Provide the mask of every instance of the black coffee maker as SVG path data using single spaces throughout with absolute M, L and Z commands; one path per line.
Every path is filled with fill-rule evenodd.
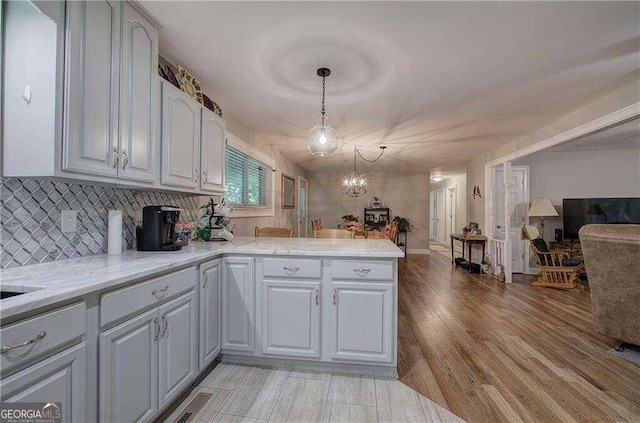
M 175 235 L 174 228 L 179 219 L 180 212 L 182 209 L 171 206 L 145 206 L 143 209 L 142 226 L 136 227 L 137 250 L 142 251 L 173 251 L 180 250 L 181 246 L 174 244 L 175 240 Z

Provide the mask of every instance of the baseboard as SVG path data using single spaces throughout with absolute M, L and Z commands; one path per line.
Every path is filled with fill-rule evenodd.
M 407 254 L 420 254 L 427 255 L 431 254 L 431 250 L 429 249 L 407 249 Z

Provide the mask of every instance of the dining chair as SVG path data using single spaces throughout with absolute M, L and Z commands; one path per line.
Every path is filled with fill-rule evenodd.
M 354 231 L 343 229 L 318 229 L 314 231 L 314 238 L 336 238 L 353 239 L 355 234 Z
M 294 233 L 294 229 L 271 227 L 266 227 L 260 228 L 256 226 L 255 229 L 255 237 L 275 237 L 292 238 Z

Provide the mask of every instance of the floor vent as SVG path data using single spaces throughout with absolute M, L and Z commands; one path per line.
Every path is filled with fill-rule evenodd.
M 176 420 L 175 419 L 174 423 L 187 423 L 191 422 L 201 409 L 205 406 L 208 401 L 212 396 L 212 394 L 204 393 L 198 393 L 194 398 L 186 407 Z

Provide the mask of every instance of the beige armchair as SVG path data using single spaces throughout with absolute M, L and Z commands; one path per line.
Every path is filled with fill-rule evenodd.
M 585 225 L 579 230 L 579 235 L 584 257 L 591 295 L 594 320 L 596 330 L 609 336 L 630 344 L 640 345 L 640 314 L 638 310 L 640 303 L 640 225 Z

